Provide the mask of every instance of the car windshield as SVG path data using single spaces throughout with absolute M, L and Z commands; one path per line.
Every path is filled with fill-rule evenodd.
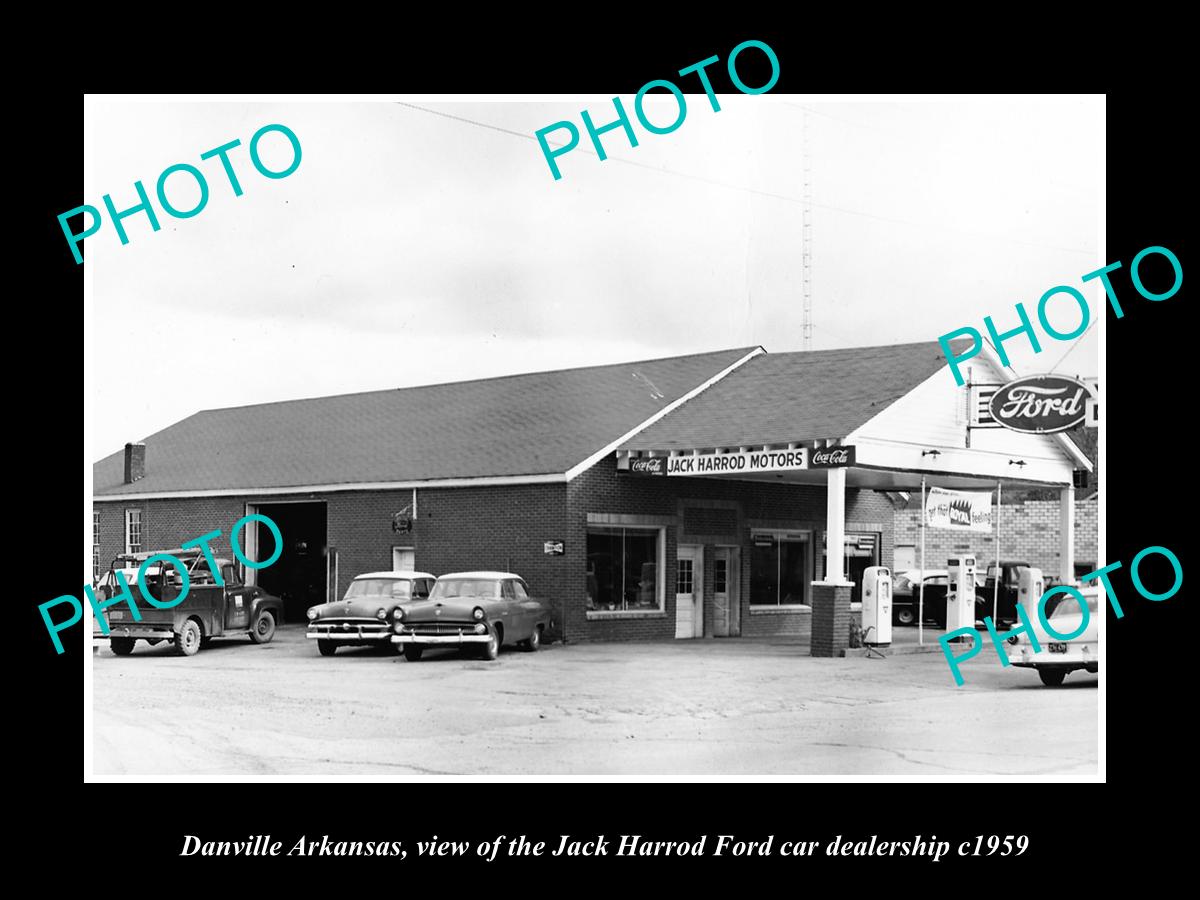
M 430 595 L 430 599 L 475 598 L 481 599 L 498 598 L 500 594 L 500 581 L 492 579 L 453 578 L 455 579 L 440 579 L 436 582 Z
M 411 582 L 407 580 L 379 578 L 380 579 L 357 579 L 352 582 L 347 591 L 344 599 L 350 599 L 362 597 L 410 598 L 411 594 Z
M 907 576 L 898 576 L 895 581 L 894 588 L 894 592 L 912 593 L 913 583 Z

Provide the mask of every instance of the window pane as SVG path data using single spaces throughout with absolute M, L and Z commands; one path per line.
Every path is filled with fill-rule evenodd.
M 141 510 L 126 510 L 126 536 L 127 552 L 132 553 L 141 552 L 142 548 L 141 529 Z
M 590 528 L 587 537 L 587 577 L 588 609 L 601 610 L 658 609 L 657 574 L 658 531 L 654 529 Z
M 751 605 L 778 605 L 778 563 L 775 539 L 769 535 L 754 535 L 750 558 L 751 568 L 750 601 Z
M 513 586 L 517 600 L 523 600 L 528 599 L 528 594 L 523 584 L 518 581 L 514 581 Z
M 727 560 L 722 557 L 718 557 L 714 563 L 714 593 L 721 594 L 727 593 Z
M 676 594 L 693 594 L 693 560 L 689 558 L 678 558 L 677 563 Z
M 810 580 L 808 570 L 808 542 L 785 540 L 778 544 L 780 556 L 780 577 L 779 592 L 781 605 L 805 603 L 807 586 Z

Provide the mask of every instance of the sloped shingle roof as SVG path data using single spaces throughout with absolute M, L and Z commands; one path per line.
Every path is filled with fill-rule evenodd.
M 94 464 L 95 496 L 205 490 L 225 490 L 563 473 L 756 349 L 744 348 L 695 355 L 428 386 L 202 411 L 146 438 L 146 476 L 132 484 L 123 484 L 123 450 Z
M 665 451 L 844 438 L 947 364 L 937 342 L 916 343 L 832 350 L 771 353 L 754 358 L 709 389 L 624 443 L 620 449 Z

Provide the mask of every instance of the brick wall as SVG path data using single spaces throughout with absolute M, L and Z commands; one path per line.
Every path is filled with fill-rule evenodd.
M 412 490 L 339 492 L 286 498 L 326 503 L 328 545 L 338 548 L 339 595 L 356 573 L 391 569 L 393 546 L 414 546 L 417 567 L 437 574 L 472 569 L 511 570 L 525 577 L 534 593 L 554 604 L 560 635 L 569 640 L 665 640 L 674 638 L 676 547 L 680 542 L 704 546 L 704 634 L 713 634 L 713 553 L 719 544 L 741 548 L 740 613 L 732 618 L 744 636 L 792 633 L 807 630 L 810 611 L 750 612 L 751 528 L 811 529 L 819 535 L 826 525 L 824 487 L 686 478 L 640 477 L 616 473 L 615 456 L 609 456 L 568 484 L 525 485 L 417 490 L 417 518 L 410 534 L 392 531 L 392 515 L 412 503 Z M 625 618 L 587 615 L 587 514 L 647 517 L 666 528 L 665 607 L 662 612 Z M 103 566 L 124 549 L 124 509 L 137 508 L 143 511 L 143 548 L 149 550 L 173 547 L 217 528 L 223 535 L 212 544 L 218 555 L 232 556 L 227 533 L 249 504 L 269 505 L 280 498 L 251 496 L 101 502 L 101 561 Z M 884 496 L 875 492 L 847 490 L 847 530 L 880 531 L 882 565 L 892 565 L 892 508 Z M 543 544 L 549 541 L 564 541 L 564 555 L 546 556 Z M 685 533 L 685 523 L 701 533 Z
M 1059 531 L 1060 504 L 1058 500 L 1028 500 L 1018 504 L 1004 504 L 1001 514 L 1001 554 L 1005 559 L 1020 560 L 1042 569 L 1044 573 L 1056 576 L 1060 574 Z M 996 555 L 995 535 L 979 533 L 958 533 L 942 529 L 928 529 L 926 535 L 926 565 L 932 568 L 944 568 L 948 558 L 965 553 L 974 553 L 981 565 L 994 560 Z M 1087 500 L 1075 502 L 1076 563 L 1093 566 L 1097 563 L 1098 522 L 1097 517 L 1098 501 L 1095 495 Z M 895 543 L 916 545 L 919 559 L 921 512 L 919 508 L 894 510 Z
M 288 501 L 316 501 L 326 503 L 327 545 L 338 549 L 336 596 L 340 596 L 356 573 L 392 569 L 392 547 L 414 546 L 417 567 L 435 574 L 466 569 L 511 569 L 526 578 L 535 594 L 551 598 L 565 568 L 564 557 L 544 557 L 542 541 L 559 538 L 560 525 L 565 521 L 565 484 L 422 490 L 418 492 L 417 518 L 410 533 L 392 531 L 392 515 L 412 503 L 412 490 L 337 493 L 287 496 Z M 172 548 L 217 528 L 222 536 L 211 544 L 216 555 L 233 557 L 228 532 L 249 504 L 266 505 L 279 502 L 281 498 L 249 495 L 244 497 L 190 498 L 96 503 L 101 515 L 101 565 L 106 567 L 115 555 L 124 551 L 124 510 L 142 509 L 144 550 Z
M 752 528 L 812 529 L 818 537 L 825 528 L 826 498 L 825 487 L 775 483 L 696 478 L 672 478 L 630 475 L 616 471 L 615 457 L 608 457 L 567 485 L 573 544 L 586 546 L 587 513 L 623 514 L 668 518 L 665 572 L 667 577 L 665 612 L 653 617 L 621 618 L 594 614 L 589 621 L 586 608 L 586 557 L 565 589 L 566 596 L 579 598 L 574 606 L 568 603 L 565 619 L 571 640 L 652 640 L 673 638 L 675 631 L 674 578 L 678 543 L 704 545 L 705 635 L 713 634 L 712 559 L 717 545 L 734 545 L 741 549 L 740 615 L 734 618 L 745 636 L 788 634 L 808 631 L 810 610 L 774 610 L 749 605 L 751 535 Z M 878 531 L 881 535 L 881 565 L 892 566 L 893 507 L 884 495 L 871 491 L 846 490 L 847 531 Z M 705 527 L 728 521 L 736 522 L 736 531 L 724 535 L 683 533 L 684 522 Z M 687 508 L 708 503 L 721 512 L 686 513 Z M 726 513 L 731 507 L 736 514 L 732 519 Z

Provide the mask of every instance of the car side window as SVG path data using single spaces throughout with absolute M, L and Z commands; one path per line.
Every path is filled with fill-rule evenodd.
M 426 579 L 415 579 L 413 583 L 412 595 L 414 599 L 423 599 L 427 597 L 429 592 L 430 586 Z
M 519 581 L 513 581 L 512 584 L 515 594 L 515 599 L 519 601 L 528 600 L 528 594 L 523 583 Z
M 513 586 L 513 582 L 510 580 L 505 580 L 502 585 L 502 598 L 508 600 L 514 600 L 515 596 Z
M 222 576 L 227 587 L 239 587 L 242 585 L 240 574 L 235 566 L 229 564 L 222 567 Z

